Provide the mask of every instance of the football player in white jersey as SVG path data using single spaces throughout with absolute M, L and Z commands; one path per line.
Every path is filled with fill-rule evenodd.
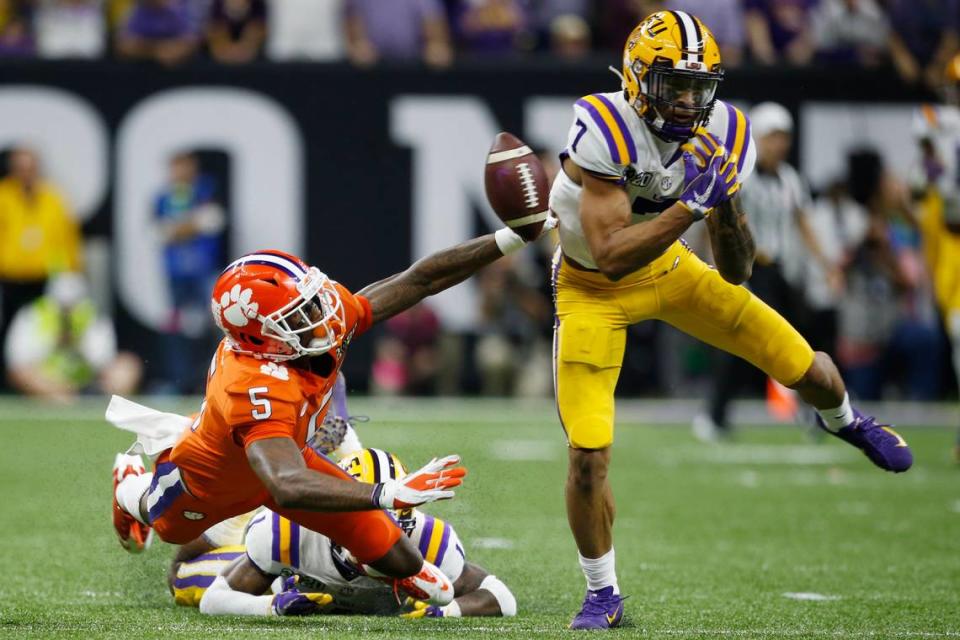
M 501 581 L 477 565 L 466 561 L 465 549 L 452 525 L 415 509 L 396 512 L 395 517 L 401 528 L 427 560 L 439 568 L 454 585 L 455 599 L 444 607 L 429 606 L 424 603 L 401 603 L 390 585 L 367 575 L 347 550 L 335 544 L 327 537 L 302 527 L 265 508 L 255 516 L 247 529 L 244 550 L 204 592 L 199 604 L 202 613 L 213 615 L 291 615 L 347 613 L 377 615 L 395 615 L 405 612 L 407 617 L 510 616 L 516 613 L 515 597 Z M 405 471 L 397 456 L 378 449 L 364 449 L 345 458 L 340 465 L 360 482 L 404 477 Z M 283 579 L 283 590 L 275 594 L 269 592 L 278 577 Z
M 658 318 L 703 341 L 745 359 L 816 407 L 824 430 L 863 450 L 873 463 L 889 471 L 905 471 L 913 462 L 907 443 L 889 427 L 852 409 L 836 366 L 827 354 L 814 352 L 804 338 L 778 314 L 740 285 L 750 276 L 755 251 L 753 239 L 737 200 L 740 183 L 752 173 L 756 155 L 747 117 L 739 110 L 714 98 L 723 74 L 718 46 L 705 24 L 683 11 L 661 11 L 648 16 L 631 33 L 624 49 L 621 91 L 589 95 L 576 102 L 574 120 L 550 198 L 550 208 L 558 216 L 561 247 L 555 258 L 553 276 L 556 311 L 554 367 L 557 406 L 569 445 L 569 468 L 566 493 L 568 519 L 587 581 L 587 596 L 570 627 L 580 629 L 611 628 L 622 620 L 623 602 L 616 579 L 612 532 L 615 507 L 607 476 L 614 430 L 614 391 L 623 359 L 627 326 Z M 678 238 L 700 219 L 706 221 L 717 268 L 702 263 Z

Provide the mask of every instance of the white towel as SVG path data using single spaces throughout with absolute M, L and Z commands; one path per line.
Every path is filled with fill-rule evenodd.
M 155 456 L 174 445 L 181 434 L 193 424 L 189 417 L 158 411 L 113 394 L 105 414 L 106 420 L 118 428 L 136 434 L 137 440 L 126 453 L 133 454 L 144 454 L 148 456 Z

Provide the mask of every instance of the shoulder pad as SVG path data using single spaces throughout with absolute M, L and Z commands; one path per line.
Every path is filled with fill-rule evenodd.
M 614 165 L 626 165 L 636 163 L 638 159 L 635 141 L 622 115 L 610 98 L 603 94 L 592 94 L 579 99 L 574 106 L 586 113 L 589 128 L 598 133 L 605 143 L 609 159 Z
M 750 121 L 747 115 L 741 110 L 728 103 L 717 100 L 707 130 L 717 137 L 726 149 L 738 157 L 738 172 L 741 181 L 752 173 L 756 157 L 755 143 L 752 138 Z

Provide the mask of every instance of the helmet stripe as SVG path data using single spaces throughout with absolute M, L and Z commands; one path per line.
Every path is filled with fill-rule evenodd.
M 705 40 L 699 19 L 694 16 L 690 16 L 693 24 L 696 40 L 695 39 L 696 47 L 696 57 L 697 61 L 703 62 L 704 60 Z
M 684 52 L 688 49 L 688 40 L 687 31 L 681 19 L 678 11 L 667 11 L 674 19 L 679 28 L 681 39 L 681 51 Z
M 699 40 L 694 21 L 689 14 L 683 11 L 672 11 L 672 13 L 680 25 L 682 48 L 687 55 L 687 60 L 691 62 L 696 60 L 698 56 L 697 52 L 692 50 L 697 46 Z
M 298 279 L 305 277 L 306 273 L 301 266 L 284 257 L 266 253 L 253 253 L 242 257 L 229 264 L 223 272 L 247 264 L 257 264 L 274 266 L 281 269 L 289 275 Z

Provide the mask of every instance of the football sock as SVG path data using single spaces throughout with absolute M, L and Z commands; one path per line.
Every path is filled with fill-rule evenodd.
M 845 392 L 843 402 L 838 408 L 824 409 L 817 409 L 818 413 L 829 429 L 836 430 L 853 424 L 854 420 L 854 414 L 849 399 L 849 395 Z
M 615 552 L 612 547 L 611 550 L 599 558 L 593 559 L 584 557 L 578 553 L 579 561 L 581 567 L 587 581 L 588 589 L 596 591 L 612 585 L 615 594 L 619 594 L 619 590 L 615 570 Z
M 115 495 L 118 503 L 122 509 L 139 521 L 144 524 L 149 524 L 143 520 L 140 510 L 140 502 L 142 497 L 150 487 L 154 474 L 149 472 L 137 475 L 133 474 L 127 476 L 118 484 Z

